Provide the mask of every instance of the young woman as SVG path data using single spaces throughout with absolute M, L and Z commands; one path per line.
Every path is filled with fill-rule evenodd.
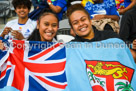
M 56 42 L 55 38 L 54 38 L 56 35 L 58 28 L 59 24 L 59 20 L 56 14 L 51 11 L 46 9 L 45 11 L 44 9 L 42 13 L 41 13 L 39 18 L 37 22 L 37 27 L 32 33 L 27 40 L 32 41 L 43 41 L 52 42 Z M 1 51 L 4 47 L 4 45 L 0 39 L 0 49 Z
M 43 10 L 43 11 L 40 15 L 37 22 L 37 27 L 33 32 L 28 39 L 30 41 L 43 41 L 52 42 L 53 40 L 53 43 L 55 39 L 54 38 L 56 35 L 58 28 L 59 24 L 59 20 L 56 14 L 51 11 L 47 9 L 45 10 Z

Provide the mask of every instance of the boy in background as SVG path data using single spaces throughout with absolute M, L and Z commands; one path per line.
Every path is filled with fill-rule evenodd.
M 19 19 L 12 20 L 10 21 L 6 24 L 4 29 L 0 36 L 1 37 L 5 39 L 15 39 L 20 40 L 28 38 L 29 36 L 35 28 L 36 26 L 36 21 L 32 21 L 32 20 L 28 18 L 28 13 L 30 12 L 31 6 L 31 1 L 29 0 L 13 0 L 12 3 L 15 9 L 16 14 L 17 12 L 18 18 Z

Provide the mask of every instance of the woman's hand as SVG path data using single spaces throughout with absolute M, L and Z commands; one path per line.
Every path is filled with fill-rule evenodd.
M 4 48 L 4 42 L 3 44 L 1 39 L 0 42 L 0 50 L 3 50 Z
M 15 39 L 16 38 L 18 40 L 20 40 L 25 39 L 21 32 L 18 31 L 20 30 L 13 30 L 11 33 L 12 37 L 13 35 Z

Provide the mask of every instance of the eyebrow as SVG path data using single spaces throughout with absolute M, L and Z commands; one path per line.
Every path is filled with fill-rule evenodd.
M 82 19 L 83 18 L 88 16 L 83 16 L 79 19 Z M 72 20 L 72 23 L 76 21 L 78 20 L 74 20 L 73 22 Z

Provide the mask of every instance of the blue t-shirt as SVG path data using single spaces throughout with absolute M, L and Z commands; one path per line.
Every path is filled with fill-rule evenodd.
M 53 5 L 58 6 L 60 6 L 62 8 L 61 12 L 57 14 L 57 15 L 60 21 L 62 18 L 63 14 L 67 9 L 67 1 L 65 0 L 56 0 L 52 1 Z
M 124 4 L 125 8 L 131 3 L 131 0 L 124 0 Z
M 114 0 L 104 0 L 103 3 L 97 4 L 92 4 L 92 3 L 88 1 L 85 6 L 85 9 L 89 12 L 91 19 L 96 15 L 102 14 L 107 15 L 115 15 L 119 16 L 119 15 L 116 9 L 116 5 Z

